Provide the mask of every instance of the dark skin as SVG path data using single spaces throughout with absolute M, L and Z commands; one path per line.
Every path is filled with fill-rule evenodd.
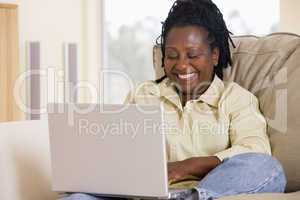
M 172 80 L 175 84 L 183 106 L 185 106 L 186 102 L 196 99 L 207 90 L 214 76 L 214 66 L 218 64 L 219 54 L 219 48 L 211 48 L 207 40 L 208 32 L 205 28 L 197 26 L 184 26 L 182 27 L 173 27 L 169 32 L 166 39 L 165 52 L 164 67 L 167 77 Z M 193 157 L 182 161 L 172 162 L 168 162 L 168 177 L 169 181 L 176 182 L 182 180 L 191 175 L 201 179 L 210 171 L 219 165 L 222 162 L 215 156 L 208 156 L 206 157 Z

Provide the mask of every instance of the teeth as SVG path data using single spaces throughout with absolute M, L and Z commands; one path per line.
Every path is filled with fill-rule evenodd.
M 189 79 L 193 78 L 196 74 L 197 73 L 190 73 L 192 74 L 179 75 L 177 76 L 181 79 Z

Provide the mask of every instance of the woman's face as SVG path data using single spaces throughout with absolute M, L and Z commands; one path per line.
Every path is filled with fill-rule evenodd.
M 214 72 L 214 66 L 218 64 L 219 52 L 218 48 L 211 49 L 209 44 L 207 40 L 208 36 L 208 31 L 204 28 L 196 26 L 185 26 L 181 27 L 175 27 L 170 30 L 167 36 L 165 46 L 165 57 L 164 61 L 165 71 L 166 75 L 175 83 L 178 90 L 187 95 L 193 95 L 202 94 L 209 86 L 213 78 Z

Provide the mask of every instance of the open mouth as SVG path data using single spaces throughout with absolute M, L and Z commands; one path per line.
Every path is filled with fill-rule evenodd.
M 192 80 L 193 80 L 198 77 L 198 73 L 190 73 L 188 74 L 179 74 L 177 75 L 179 79 L 187 81 Z

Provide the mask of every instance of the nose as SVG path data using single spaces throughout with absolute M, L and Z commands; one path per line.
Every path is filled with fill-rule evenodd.
M 181 70 L 183 70 L 189 67 L 190 66 L 189 59 L 185 57 L 181 57 L 180 60 L 179 58 L 176 64 L 176 69 Z

